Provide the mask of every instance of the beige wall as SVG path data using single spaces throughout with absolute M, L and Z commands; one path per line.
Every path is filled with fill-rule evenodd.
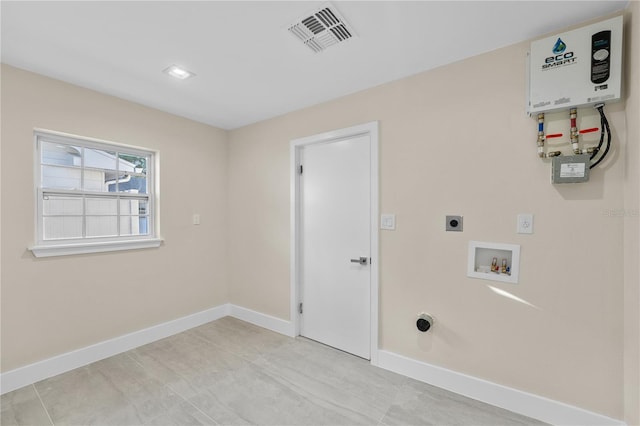
M 632 1 L 626 19 L 626 30 L 627 73 L 626 84 L 627 88 L 626 121 L 628 132 L 627 154 L 625 158 L 625 204 L 624 209 L 626 213 L 624 220 L 625 274 L 624 310 L 625 314 L 624 352 L 625 420 L 628 425 L 640 425 L 640 274 L 639 270 L 640 258 L 639 242 L 640 238 L 639 218 L 640 214 L 640 146 L 640 54 L 640 1 Z
M 2 69 L 2 272 L 2 371 L 7 371 L 53 356 L 228 302 L 226 250 L 227 135 L 224 131 L 4 65 Z M 160 158 L 162 246 L 158 249 L 40 259 L 35 259 L 26 248 L 34 242 L 33 130 L 37 127 L 160 150 Z M 201 226 L 191 226 L 192 213 L 201 213 Z
M 619 419 L 623 418 L 623 343 L 625 275 L 623 241 L 626 220 L 609 213 L 624 208 L 626 128 L 625 103 L 607 105 L 606 111 L 614 133 L 614 148 L 605 166 L 594 169 L 589 184 L 557 186 L 549 184 L 550 164 L 536 157 L 536 121 L 524 114 L 526 42 L 230 132 L 229 157 L 230 294 L 232 303 L 282 318 L 289 318 L 289 140 L 378 119 L 380 123 L 380 211 L 397 214 L 397 231 L 381 231 L 380 336 L 382 349 L 554 399 Z M 515 285 L 466 278 L 468 240 L 514 243 L 522 245 L 520 283 Z M 431 335 L 419 334 L 414 327 L 417 312 L 429 311 L 439 319 Z M 527 236 L 514 233 L 517 213 L 535 214 L 535 233 Z M 444 233 L 445 214 L 464 214 L 464 233 Z M 535 306 L 521 304 L 490 291 L 488 284 L 508 291 Z M 550 117 L 551 126 L 568 126 L 568 119 L 557 114 Z M 593 109 L 579 112 L 592 123 L 598 119 Z M 249 268 L 244 259 L 248 253 L 252 261 Z M 637 157 L 630 165 L 637 167 Z

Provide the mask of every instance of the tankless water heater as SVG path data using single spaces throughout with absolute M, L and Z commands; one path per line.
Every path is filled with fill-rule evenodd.
M 619 16 L 607 20 L 532 42 L 529 57 L 529 91 L 528 110 L 529 114 L 559 110 L 566 110 L 572 107 L 587 106 L 605 102 L 607 103 L 621 99 L 622 69 L 623 17 Z

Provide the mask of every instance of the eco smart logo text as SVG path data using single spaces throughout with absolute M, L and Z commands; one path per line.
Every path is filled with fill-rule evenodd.
M 546 57 L 545 62 L 542 66 L 542 70 L 547 70 L 553 68 L 574 64 L 577 58 L 574 55 L 574 51 L 567 51 L 567 46 L 565 42 L 560 38 L 558 38 L 552 49 L 553 56 Z

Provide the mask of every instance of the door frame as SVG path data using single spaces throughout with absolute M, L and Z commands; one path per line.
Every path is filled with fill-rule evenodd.
M 325 143 L 364 135 L 368 135 L 370 140 L 370 180 L 371 184 L 370 203 L 370 232 L 371 240 L 370 255 L 371 259 L 370 266 L 371 287 L 370 288 L 371 311 L 370 326 L 370 361 L 372 365 L 378 365 L 379 301 L 379 241 L 378 228 L 379 206 L 379 161 L 378 157 L 379 139 L 378 120 L 367 123 L 295 139 L 290 141 L 290 278 L 290 319 L 293 324 L 294 336 L 300 335 L 300 315 L 298 311 L 298 306 L 301 301 L 300 264 L 300 258 L 299 254 L 301 247 L 300 240 L 301 236 L 300 225 L 301 212 L 300 181 L 300 152 L 303 147 L 314 144 Z

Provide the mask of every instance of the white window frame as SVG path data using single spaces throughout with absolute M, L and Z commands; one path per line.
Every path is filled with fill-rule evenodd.
M 159 151 L 129 145 L 36 128 L 34 132 L 35 153 L 34 157 L 35 209 L 35 244 L 28 249 L 37 257 L 45 257 L 126 250 L 159 247 L 161 243 L 159 223 Z M 122 152 L 129 154 L 149 157 L 147 164 L 147 186 L 148 234 L 144 235 L 111 236 L 107 237 L 88 237 L 46 240 L 44 236 L 43 221 L 43 192 L 49 192 L 59 194 L 112 198 L 140 198 L 140 196 L 132 196 L 115 193 L 95 192 L 84 190 L 42 189 L 42 164 L 41 141 L 58 143 L 108 151 Z M 121 216 L 118 215 L 118 224 Z M 85 169 L 83 164 L 80 169 Z

